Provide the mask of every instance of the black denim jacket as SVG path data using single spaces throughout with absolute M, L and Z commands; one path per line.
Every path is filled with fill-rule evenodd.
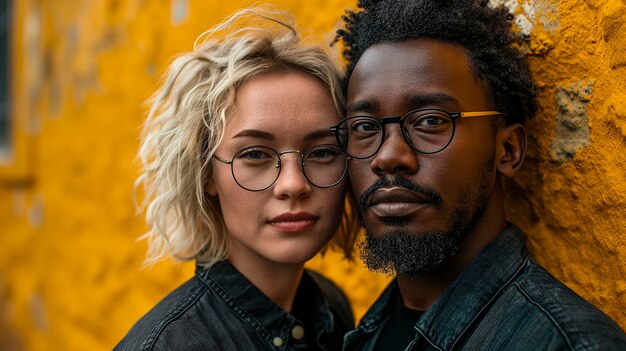
M 529 257 L 522 234 L 516 227 L 510 226 L 482 251 L 421 317 L 414 327 L 415 337 L 405 350 L 626 350 L 626 335 L 614 321 L 557 280 Z M 346 334 L 344 350 L 373 350 L 396 300 L 397 283 L 393 281 L 361 320 L 357 329 Z
M 303 274 L 294 303 L 294 310 L 301 311 L 299 317 L 312 322 L 306 323 L 281 309 L 252 284 L 227 261 L 222 261 L 207 269 L 197 266 L 195 276 L 168 295 L 134 325 L 114 350 L 323 350 L 340 350 L 344 333 L 354 328 L 354 322 L 347 300 L 341 291 L 332 283 L 317 273 L 308 270 Z

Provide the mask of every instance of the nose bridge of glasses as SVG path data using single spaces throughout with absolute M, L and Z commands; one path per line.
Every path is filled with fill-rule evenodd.
M 296 154 L 302 155 L 302 151 L 298 150 L 294 150 L 296 149 L 292 150 L 286 150 L 278 153 L 280 157 L 281 156 L 287 154 L 294 153 L 298 153 Z
M 400 129 L 402 135 L 403 134 L 404 136 L 404 125 L 403 127 L 404 117 L 402 116 L 386 116 L 388 117 L 383 117 L 380 121 L 382 128 L 381 132 L 384 137 L 385 138 L 381 140 L 381 144 L 384 144 L 385 141 L 389 135 L 385 130 L 385 126 L 392 124 L 397 124 Z
M 283 185 L 287 184 L 291 184 L 290 187 L 295 187 L 299 189 L 301 185 L 296 186 L 296 184 L 302 184 L 302 182 L 307 183 L 308 178 L 304 170 L 303 152 L 299 150 L 294 149 L 292 150 L 286 150 L 278 153 L 279 157 L 276 167 L 278 168 L 278 172 L 276 176 L 276 182 L 288 182 L 286 183 L 282 183 Z M 283 165 L 283 156 L 289 154 L 298 154 L 295 165 L 296 169 L 292 168 L 293 166 L 288 171 Z M 285 178 L 285 174 L 289 175 Z
M 279 157 L 278 161 L 276 165 L 277 169 L 282 167 L 282 159 L 283 155 L 290 154 L 297 154 L 299 155 L 299 159 L 298 164 L 300 167 L 304 165 L 303 156 L 303 152 L 300 150 L 292 149 L 294 150 L 287 150 L 280 152 L 278 152 Z
M 380 146 L 382 148 L 390 134 L 385 133 L 385 126 L 391 124 L 397 124 L 400 129 L 400 134 L 404 140 L 404 142 L 410 146 L 412 145 L 411 142 L 405 132 L 405 127 L 404 129 L 403 123 L 405 119 L 405 116 L 386 116 L 388 117 L 383 117 L 380 121 L 383 127 L 382 133 L 385 138 L 380 140 Z
M 388 124 L 392 124 L 394 123 L 401 124 L 402 122 L 402 116 L 386 116 L 388 117 L 383 117 L 381 120 L 381 124 L 384 126 Z

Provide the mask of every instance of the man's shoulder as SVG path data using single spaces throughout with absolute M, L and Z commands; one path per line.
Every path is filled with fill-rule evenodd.
M 616 345 L 622 345 L 626 348 L 626 336 L 621 328 L 607 315 L 581 297 L 554 277 L 532 259 L 528 259 L 524 269 L 501 294 L 491 310 L 506 316 L 507 322 L 510 327 L 519 329 L 519 333 L 527 334 L 530 338 L 533 334 L 535 340 L 543 339 L 562 342 L 564 346 L 574 350 L 610 349 Z
M 156 305 L 140 319 L 136 322 L 126 335 L 115 348 L 115 350 L 151 350 L 164 349 L 160 346 L 164 334 L 170 334 L 174 336 L 178 334 L 184 335 L 194 331 L 185 327 L 188 323 L 184 323 L 184 319 L 190 318 L 189 314 L 194 314 L 194 310 L 198 308 L 198 304 L 203 300 L 208 300 L 203 298 L 207 292 L 207 287 L 195 277 L 193 277 L 166 296 Z M 165 339 L 172 340 L 169 337 Z M 206 309 L 207 305 L 202 308 Z

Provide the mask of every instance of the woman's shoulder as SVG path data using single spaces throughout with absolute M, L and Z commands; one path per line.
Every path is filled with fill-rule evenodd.
M 185 335 L 185 333 L 177 333 L 174 329 L 186 329 L 186 333 L 190 331 L 184 326 L 189 324 L 183 321 L 189 318 L 196 319 L 189 314 L 194 314 L 198 304 L 207 298 L 203 298 L 207 293 L 208 288 L 195 277 L 193 277 L 166 296 L 140 319 L 136 322 L 126 335 L 113 350 L 151 350 L 162 349 L 159 345 L 163 332 L 172 335 Z M 181 341 L 170 340 L 176 344 Z M 206 309 L 207 305 L 202 308 Z
M 306 269 L 307 274 L 309 275 L 320 289 L 325 296 L 330 297 L 336 298 L 340 300 L 347 300 L 342 290 L 333 282 L 320 273 L 310 269 Z
M 354 328 L 354 320 L 348 299 L 342 290 L 333 282 L 320 273 L 307 269 L 306 271 L 308 274 L 319 288 L 335 317 L 338 318 L 340 323 L 350 329 Z

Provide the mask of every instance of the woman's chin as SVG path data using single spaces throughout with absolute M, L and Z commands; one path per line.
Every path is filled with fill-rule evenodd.
M 313 248 L 307 249 L 301 247 L 294 249 L 286 249 L 279 251 L 275 252 L 274 258 L 272 260 L 278 263 L 289 264 L 303 264 L 313 258 L 320 251 L 322 247 L 317 248 Z

